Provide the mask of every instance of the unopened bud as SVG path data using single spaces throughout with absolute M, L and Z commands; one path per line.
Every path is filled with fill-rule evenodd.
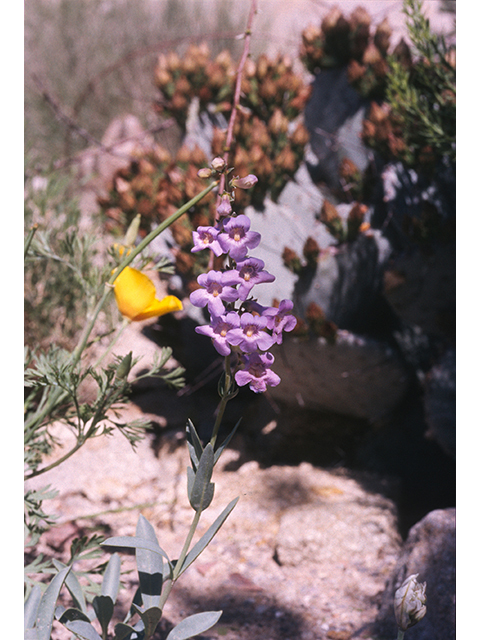
M 221 197 L 221 201 L 217 208 L 217 214 L 222 217 L 231 215 L 232 209 L 231 202 L 231 198 L 228 193 L 224 193 Z
M 121 361 L 118 366 L 116 371 L 116 375 L 117 379 L 123 379 L 127 377 L 130 371 L 132 364 L 132 352 L 130 351 Z
M 258 181 L 258 179 L 254 174 L 250 174 L 242 178 L 236 177 L 232 178 L 231 184 L 233 187 L 237 187 L 243 189 L 248 189 L 254 186 Z
M 394 606 L 396 621 L 400 630 L 404 631 L 418 623 L 426 615 L 426 583 L 418 583 L 417 578 L 418 574 L 413 574 L 406 579 L 395 593 L 394 600 Z
M 211 163 L 211 167 L 216 171 L 220 172 L 224 169 L 225 165 L 225 163 L 224 159 L 220 157 L 217 157 L 213 159 Z
M 134 246 L 138 233 L 141 219 L 141 215 L 137 214 L 132 221 L 129 226 L 126 233 L 124 240 L 124 245 L 129 246 Z
M 205 167 L 198 170 L 197 175 L 199 178 L 206 179 L 210 178 L 212 174 L 212 170 L 210 168 L 206 167 Z

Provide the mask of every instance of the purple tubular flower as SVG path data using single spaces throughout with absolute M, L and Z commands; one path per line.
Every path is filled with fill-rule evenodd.
M 246 257 L 248 249 L 252 249 L 258 246 L 262 236 L 257 232 L 249 231 L 250 227 L 250 219 L 245 215 L 241 215 L 231 218 L 223 224 L 223 233 L 218 234 L 218 240 L 224 252 L 229 254 L 234 261 L 239 261 Z
M 217 257 L 222 255 L 223 251 L 217 239 L 220 230 L 210 226 L 199 226 L 196 231 L 194 230 L 192 234 L 194 246 L 190 252 L 197 252 L 207 248 L 212 250 Z
M 223 314 L 225 310 L 223 302 L 233 302 L 238 299 L 239 295 L 237 291 L 232 287 L 225 284 L 223 278 L 224 276 L 222 272 L 212 270 L 205 274 L 198 275 L 197 282 L 204 288 L 193 291 L 190 295 L 190 301 L 194 306 L 203 307 L 207 305 L 209 311 L 212 316 L 219 316 Z
M 293 330 L 297 323 L 296 317 L 289 313 L 293 308 L 293 302 L 289 300 L 282 300 L 280 303 L 278 308 L 272 307 L 265 309 L 262 313 L 262 317 L 267 318 L 267 328 L 272 330 L 272 334 L 277 344 L 282 344 L 283 338 L 282 334 Z
M 264 351 L 268 349 L 275 343 L 275 339 L 264 330 L 267 325 L 267 318 L 259 316 L 255 316 L 247 312 L 240 317 L 240 327 L 232 329 L 227 332 L 226 339 L 230 344 L 239 346 L 244 353 L 251 353 L 258 349 Z
M 247 189 L 252 187 L 258 182 L 258 178 L 252 174 L 250 174 L 242 178 L 236 177 L 232 179 L 231 183 L 233 187 L 238 187 L 243 189 Z
M 224 315 L 212 317 L 211 324 L 197 327 L 194 329 L 197 333 L 205 335 L 212 338 L 214 347 L 220 355 L 225 356 L 229 355 L 231 353 L 231 349 L 226 339 L 227 332 L 232 329 L 240 326 L 240 317 L 234 310 Z
M 229 194 L 226 193 L 221 196 L 221 201 L 217 208 L 217 212 L 218 216 L 223 217 L 228 216 L 232 213 L 232 208 Z
M 225 274 L 227 276 L 225 282 L 232 285 L 238 285 L 239 299 L 245 301 L 254 285 L 266 282 L 274 282 L 275 276 L 263 270 L 264 264 L 262 260 L 254 258 L 248 258 L 237 263 L 237 268 Z
M 244 368 L 237 371 L 235 375 L 235 380 L 240 387 L 249 384 L 251 390 L 257 393 L 261 393 L 265 391 L 267 386 L 277 386 L 281 380 L 279 376 L 271 370 L 270 366 L 274 362 L 274 358 L 272 354 L 268 353 L 261 354 L 257 353 L 250 354 L 243 357 L 244 364 Z

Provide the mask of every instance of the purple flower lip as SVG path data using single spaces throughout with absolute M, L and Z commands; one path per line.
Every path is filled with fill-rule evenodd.
M 267 386 L 277 386 L 281 380 L 279 376 L 272 371 L 270 367 L 274 360 L 273 354 L 267 353 L 263 354 L 253 353 L 243 357 L 244 363 L 244 368 L 236 372 L 235 379 L 239 386 L 244 386 L 248 383 L 251 390 L 257 393 L 261 393 L 265 391 Z
M 226 338 L 229 343 L 233 345 L 239 346 L 244 353 L 251 353 L 259 349 L 263 351 L 267 350 L 275 343 L 275 339 L 264 330 L 267 325 L 267 319 L 260 316 L 255 316 L 250 313 L 246 312 L 240 318 L 240 327 L 232 329 L 228 332 Z
M 295 316 L 289 313 L 293 308 L 293 302 L 289 300 L 282 300 L 280 303 L 278 308 L 274 307 L 265 308 L 262 312 L 262 316 L 267 318 L 267 328 L 271 330 L 276 343 L 278 344 L 282 344 L 283 338 L 282 334 L 293 330 L 298 322 Z
M 249 249 L 253 249 L 259 245 L 261 238 L 260 233 L 249 231 L 250 227 L 250 219 L 245 215 L 241 215 L 231 218 L 223 224 L 223 233 L 219 233 L 218 240 L 224 253 L 228 253 L 233 260 L 239 261 L 246 257 Z
M 225 282 L 233 286 L 238 285 L 239 299 L 245 301 L 253 287 L 257 284 L 268 282 L 274 282 L 275 276 L 263 270 L 264 264 L 262 260 L 254 258 L 247 258 L 236 264 L 237 268 L 230 271 L 225 274 L 227 277 Z
M 205 274 L 198 276 L 197 281 L 203 288 L 193 291 L 190 295 L 190 301 L 194 306 L 201 307 L 207 306 L 209 311 L 212 316 L 219 316 L 223 314 L 225 310 L 223 302 L 233 302 L 237 300 L 239 296 L 238 292 L 232 287 L 225 284 L 223 279 L 225 275 L 221 272 L 212 270 Z
M 227 356 L 232 352 L 226 338 L 228 331 L 239 326 L 240 322 L 240 317 L 234 310 L 224 315 L 212 317 L 211 324 L 197 327 L 194 329 L 197 333 L 205 335 L 212 338 L 214 347 L 220 355 Z
M 211 249 L 217 257 L 222 255 L 223 251 L 217 239 L 220 230 L 210 226 L 201 226 L 196 229 L 198 230 L 192 232 L 194 246 L 191 250 L 191 252 L 197 252 L 206 249 Z

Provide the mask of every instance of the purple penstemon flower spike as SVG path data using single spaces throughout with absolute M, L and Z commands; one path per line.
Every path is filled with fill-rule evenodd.
M 247 258 L 237 263 L 236 268 L 227 272 L 225 282 L 233 286 L 238 285 L 239 299 L 245 302 L 251 290 L 256 284 L 273 282 L 276 277 L 264 270 L 264 261 L 254 258 Z
M 191 250 L 191 252 L 197 252 L 206 249 L 211 249 L 216 256 L 218 257 L 224 253 L 217 239 L 220 230 L 210 226 L 200 226 L 192 232 L 194 246 Z
M 258 349 L 264 351 L 268 349 L 275 343 L 275 339 L 268 333 L 265 330 L 267 326 L 267 318 L 252 315 L 251 313 L 245 312 L 240 316 L 240 327 L 232 329 L 227 332 L 226 339 L 232 345 L 239 346 L 244 353 L 251 353 Z
M 229 330 L 240 327 L 240 317 L 237 312 L 231 311 L 224 315 L 212 317 L 210 325 L 203 325 L 195 328 L 196 332 L 212 338 L 213 345 L 219 354 L 225 356 L 229 355 L 231 353 L 231 349 L 226 337 Z
M 281 380 L 279 376 L 270 369 L 271 365 L 274 361 L 274 356 L 269 352 L 262 354 L 255 352 L 251 354 L 243 356 L 244 368 L 239 370 L 235 374 L 235 381 L 240 386 L 244 386 L 248 384 L 251 390 L 257 393 L 265 392 L 267 386 L 277 386 Z
M 233 302 L 237 300 L 239 295 L 236 289 L 224 283 L 224 273 L 212 270 L 205 274 L 201 274 L 197 279 L 198 284 L 203 288 L 193 291 L 190 295 L 190 301 L 194 306 L 201 307 L 208 306 L 208 310 L 212 316 L 219 316 L 223 314 L 225 310 L 223 302 Z
M 218 235 L 218 240 L 224 252 L 229 254 L 234 261 L 239 261 L 246 257 L 249 249 L 253 249 L 259 245 L 261 238 L 261 233 L 250 231 L 250 219 L 245 215 L 242 214 L 224 221 L 223 226 L 223 232 Z

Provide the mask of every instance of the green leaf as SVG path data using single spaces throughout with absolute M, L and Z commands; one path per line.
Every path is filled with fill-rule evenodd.
M 76 620 L 68 623 L 64 625 L 68 630 L 73 632 L 77 637 L 83 640 L 102 640 L 101 636 L 98 633 L 90 623 L 82 620 Z
M 143 607 L 146 609 L 153 607 L 157 607 L 160 600 L 163 580 L 163 560 L 159 551 L 153 552 L 147 549 L 136 548 L 136 559 L 142 598 Z M 158 541 L 153 526 L 140 514 L 136 529 L 136 537 L 147 539 L 159 549 Z
M 104 637 L 108 636 L 107 635 L 108 627 L 109 623 L 112 618 L 114 610 L 114 602 L 110 596 L 101 595 L 93 597 L 92 604 L 98 620 L 101 626 Z
M 188 419 L 186 428 L 187 440 L 191 460 L 194 471 L 197 471 L 198 467 L 199 461 L 203 453 L 203 447 L 201 441 L 195 428 L 192 421 Z
M 36 584 L 32 589 L 27 599 L 24 604 L 24 630 L 31 629 L 33 628 L 37 617 L 37 613 L 39 605 L 41 600 L 42 594 L 42 590 L 40 585 Z
M 56 616 L 59 621 L 66 626 L 70 622 L 79 620 L 90 623 L 90 619 L 87 614 L 76 608 L 71 608 L 65 609 L 57 608 L 56 612 Z
M 140 616 L 145 628 L 144 635 L 146 639 L 150 638 L 154 633 L 159 621 L 160 621 L 162 614 L 162 610 L 158 607 L 154 606 L 144 610 L 141 609 L 135 605 L 132 606 Z
M 186 640 L 204 632 L 216 624 L 222 615 L 222 611 L 213 611 L 211 612 L 204 612 L 190 616 L 179 623 L 167 636 L 166 640 Z
M 223 524 L 237 503 L 239 498 L 237 498 L 231 501 L 224 510 L 217 518 L 207 531 L 194 546 L 187 555 L 177 576 L 179 576 L 190 566 L 206 547 L 210 542 Z
M 115 627 L 115 640 L 122 640 L 131 634 L 136 632 L 136 630 L 131 626 L 124 623 L 118 623 Z
M 76 576 L 72 570 L 68 575 L 65 581 L 65 584 L 71 595 L 74 601 L 76 607 L 84 613 L 88 612 L 85 598 L 83 592 L 82 588 Z M 52 562 L 57 570 L 60 570 L 68 566 L 56 559 L 52 557 Z
M 42 597 L 39 605 L 36 624 L 38 640 L 50 640 L 50 637 L 55 610 L 55 605 L 62 587 L 71 567 L 65 567 L 56 575 L 48 586 Z
M 101 588 L 101 595 L 110 597 L 114 603 L 118 594 L 120 583 L 120 575 L 121 563 L 119 553 L 114 553 L 111 557 L 107 565 L 103 578 Z
M 223 445 L 220 445 L 215 453 L 214 460 L 214 465 L 216 464 L 221 455 L 224 450 L 228 445 L 236 432 L 241 421 L 241 418 L 240 418 L 231 432 L 227 437 L 222 444 Z
M 214 495 L 214 484 L 210 482 L 213 470 L 214 462 L 214 451 L 212 445 L 208 442 L 201 456 L 189 500 L 192 507 L 195 511 L 204 511 L 210 504 Z
M 132 548 L 135 549 L 139 548 L 143 549 L 147 549 L 164 557 L 169 562 L 166 552 L 161 549 L 158 544 L 144 538 L 141 538 L 137 536 L 121 536 L 109 538 L 101 544 L 106 547 Z

